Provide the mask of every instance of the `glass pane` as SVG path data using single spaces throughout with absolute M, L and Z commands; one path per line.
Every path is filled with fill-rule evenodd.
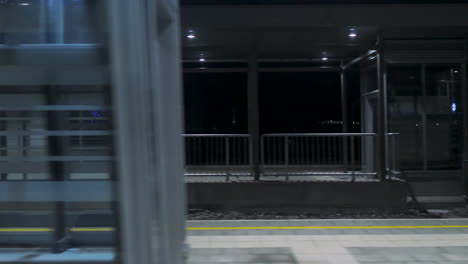
M 399 142 L 400 146 L 398 155 L 400 163 L 401 169 L 423 169 L 423 144 L 422 108 L 423 104 L 421 72 L 421 66 L 417 65 L 388 65 L 387 70 L 388 106 L 388 127 L 389 132 L 400 133 L 399 138 Z
M 8 247 L 42 248 L 59 252 L 75 247 L 103 246 L 108 248 L 115 246 L 115 223 L 113 186 L 115 179 L 113 164 L 112 131 L 108 49 L 107 44 L 107 1 L 95 0 L 0 0 L 0 180 L 0 193 L 8 193 L 0 198 L 1 207 L 0 218 L 5 221 L 0 221 L 0 245 Z M 94 252 L 70 251 L 70 261 L 80 258 L 76 254 L 91 261 L 96 257 L 106 260 L 113 260 L 112 251 L 99 251 Z M 4 234 L 14 228 L 22 228 L 22 231 Z
M 184 73 L 185 112 L 185 132 L 188 134 L 204 134 L 228 133 L 239 134 L 247 132 L 247 74 L 240 72 L 226 72 L 222 73 L 212 72 L 204 72 L 194 73 Z
M 427 84 L 426 110 L 427 112 L 427 149 L 428 169 L 460 169 L 463 150 L 463 113 L 461 107 L 462 106 L 460 65 L 429 65 L 426 72 Z
M 334 133 L 342 131 L 342 117 L 340 96 L 341 92 L 339 73 L 334 72 L 263 72 L 259 74 L 260 106 L 260 121 L 262 133 Z
M 374 91 L 378 90 L 378 78 L 377 65 L 377 61 L 375 56 L 372 56 L 368 58 L 357 64 L 352 68 L 357 69 L 360 71 L 360 75 L 361 91 L 365 93 Z

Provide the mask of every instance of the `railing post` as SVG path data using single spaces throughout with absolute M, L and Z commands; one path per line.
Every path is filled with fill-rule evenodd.
M 350 136 L 351 146 L 350 145 L 351 151 L 350 155 L 351 157 L 351 164 L 352 182 L 356 181 L 355 180 L 355 159 L 354 154 L 355 156 L 354 140 L 354 136 Z
M 395 151 L 395 137 L 393 133 L 390 137 L 391 139 L 391 150 L 392 152 L 391 157 L 392 161 L 391 162 L 392 166 L 391 171 L 395 171 L 396 170 L 395 165 L 396 167 L 395 160 L 395 156 L 396 158 Z
M 265 172 L 265 142 L 264 144 L 265 138 L 263 134 L 261 137 L 260 135 L 260 174 L 264 174 Z M 251 148 L 251 160 L 252 170 L 252 174 L 255 178 L 255 166 L 253 162 L 253 145 Z
M 229 138 L 230 137 L 226 136 L 225 141 L 225 152 L 226 174 L 226 181 L 229 181 L 230 177 L 230 155 L 229 150 L 230 152 L 229 143 Z
M 287 136 L 285 136 L 285 147 L 284 145 L 285 153 L 285 157 L 286 173 L 286 180 L 289 180 L 289 137 Z
M 395 144 L 395 170 L 398 172 L 400 172 L 400 160 L 397 156 L 399 152 L 400 140 L 400 134 L 398 134 L 396 135 Z

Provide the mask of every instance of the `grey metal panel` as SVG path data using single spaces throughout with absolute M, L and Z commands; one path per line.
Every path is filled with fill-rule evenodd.
M 0 105 L 0 111 L 88 111 L 105 110 L 109 110 L 110 108 L 108 107 L 96 105 L 37 105 L 33 106 L 27 106 L 5 107 L 1 107 Z M 12 120 L 17 120 L 16 117 L 11 119 Z
M 0 163 L 0 173 L 48 173 L 50 168 L 48 162 L 24 162 L 19 161 L 15 162 L 10 161 Z M 89 161 L 85 162 L 80 161 L 76 162 L 70 162 L 69 166 L 70 172 L 75 173 L 108 173 L 110 170 L 110 166 L 111 166 L 109 161 Z
M 154 130 L 157 134 L 156 141 L 156 164 L 159 176 L 157 190 L 160 200 L 159 207 L 161 235 L 161 263 L 181 264 L 185 262 L 186 247 L 185 242 L 185 225 L 186 201 L 185 197 L 184 168 L 183 141 L 181 136 L 183 129 L 182 76 L 181 63 L 182 57 L 180 43 L 180 28 L 178 0 L 160 0 L 156 8 L 159 15 L 163 9 L 168 13 L 157 17 L 158 31 L 152 31 L 152 39 L 157 39 L 156 48 L 153 59 L 155 68 L 158 74 L 152 76 L 158 83 L 153 92 L 154 108 Z
M 134 264 L 166 263 L 177 264 L 183 263 L 182 254 L 184 235 L 185 194 L 183 180 L 182 131 L 180 50 L 179 41 L 177 1 L 115 0 L 110 2 L 114 98 L 118 162 L 121 215 L 121 258 L 124 263 Z
M 114 159 L 110 156 L 27 156 L 23 157 L 0 157 L 0 161 L 8 161 L 6 162 L 15 161 L 26 161 L 35 162 L 56 161 L 110 161 Z
M 3 60 L 5 60 L 11 64 L 18 65 L 61 65 L 59 66 L 68 65 L 90 65 L 94 66 L 105 63 L 107 58 L 100 54 L 100 47 L 94 44 L 38 44 L 36 45 L 24 45 L 14 46 L 0 45 L 0 58 L 4 53 L 5 57 Z
M 111 135 L 112 133 L 113 132 L 102 130 L 58 130 L 54 131 L 44 130 L 31 130 L 31 131 L 5 132 L 0 131 L 0 136 L 27 136 L 32 135 L 55 136 L 98 136 Z
M 0 185 L 0 202 L 52 202 L 56 201 L 75 202 L 107 202 L 112 201 L 112 183 L 108 181 L 65 181 L 61 182 L 53 181 L 3 181 Z M 59 192 L 55 190 L 64 190 Z
M 107 66 L 97 66 L 81 65 L 77 66 L 73 65 L 47 66 L 42 65 L 36 66 L 27 65 L 27 66 L 10 65 L 4 66 L 0 66 L 0 85 L 80 85 L 108 85 L 109 82 Z

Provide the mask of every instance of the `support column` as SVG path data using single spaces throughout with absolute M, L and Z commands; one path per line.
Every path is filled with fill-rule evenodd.
M 467 93 L 468 86 L 467 77 L 468 71 L 467 73 L 468 57 L 468 34 L 465 37 L 465 47 L 464 60 L 462 64 L 462 70 L 461 68 L 462 78 L 462 99 L 463 121 L 463 146 L 464 144 L 463 151 L 463 160 L 462 165 L 463 171 L 462 182 L 464 189 L 464 193 L 468 198 L 468 112 L 467 114 L 468 108 L 468 91 Z
M 341 96 L 342 118 L 342 133 L 347 133 L 348 131 L 348 115 L 347 108 L 348 110 L 347 103 L 347 90 L 346 81 L 345 70 L 343 69 L 343 65 L 341 65 L 340 77 L 341 85 Z M 347 137 L 344 137 L 343 144 L 343 158 L 344 172 L 347 172 L 349 168 L 348 151 Z
M 56 199 L 54 202 L 54 235 L 53 252 L 58 253 L 65 251 L 70 245 L 69 237 L 67 235 L 66 204 L 63 200 L 63 190 L 60 186 L 63 186 L 58 184 L 59 188 L 54 189 Z M 48 136 L 48 155 L 52 157 L 57 157 L 64 156 L 66 152 L 67 139 L 65 137 L 53 136 Z M 59 131 L 64 129 L 65 112 L 60 111 L 47 111 L 47 131 Z M 65 163 L 62 161 L 49 161 L 49 170 L 52 181 L 59 182 L 65 182 L 67 173 Z M 60 92 L 56 86 L 48 85 L 44 90 L 47 105 L 60 105 Z
M 348 114 L 347 109 L 348 111 L 347 102 L 347 90 L 346 81 L 345 70 L 342 69 L 340 73 L 341 87 L 341 97 L 342 117 L 342 123 L 343 121 L 342 128 L 342 132 L 347 134 L 349 126 L 348 121 Z
M 379 93 L 378 94 L 378 120 L 377 139 L 378 159 L 377 163 L 378 174 L 381 180 L 385 180 L 387 172 L 387 142 L 386 138 L 387 124 L 387 95 L 385 77 L 385 66 L 384 57 L 383 42 L 383 38 L 380 34 L 377 41 L 378 48 L 377 61 L 377 85 Z
M 248 132 L 250 136 L 251 140 L 251 158 L 252 172 L 255 180 L 260 180 L 260 138 L 259 115 L 259 98 L 258 75 L 258 67 L 257 58 L 255 53 L 250 53 L 248 60 L 248 84 L 247 88 L 248 100 Z

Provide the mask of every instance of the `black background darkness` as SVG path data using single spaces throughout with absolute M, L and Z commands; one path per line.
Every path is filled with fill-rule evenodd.
M 259 99 L 260 133 L 322 133 L 342 132 L 342 125 L 325 123 L 330 120 L 337 121 L 342 121 L 340 73 L 336 72 L 260 72 L 259 77 Z M 242 72 L 216 73 L 184 73 L 184 82 L 185 133 L 247 133 L 247 74 Z M 348 104 L 349 126 L 350 132 L 360 132 L 360 127 L 357 123 L 353 125 L 352 122 L 358 122 L 360 118 L 359 89 L 359 75 L 351 72 L 347 74 L 348 86 Z

